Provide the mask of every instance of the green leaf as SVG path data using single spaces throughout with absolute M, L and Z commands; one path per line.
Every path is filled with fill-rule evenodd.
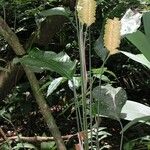
M 3 150 L 10 150 L 10 148 L 7 143 L 4 143 L 0 145 L 0 149 Z
M 18 143 L 15 147 L 14 146 L 12 150 L 20 150 L 20 148 L 27 148 L 35 150 L 39 150 L 33 145 L 28 143 Z
M 100 68 L 92 69 L 91 71 L 93 75 L 93 77 L 100 78 L 98 79 L 102 78 L 100 79 L 106 82 L 110 82 L 110 79 L 106 76 L 103 74 L 106 72 L 113 76 L 114 78 L 115 76 L 116 75 L 112 72 L 108 70 L 107 69 L 105 66 L 104 68 Z
M 149 43 L 148 39 L 142 32 L 138 31 L 136 32 L 135 32 L 131 34 L 126 35 L 126 37 L 131 43 L 137 47 L 146 58 L 150 61 L 150 41 Z
M 99 75 L 104 74 L 105 71 L 106 73 L 107 69 L 105 66 L 104 68 L 100 68 L 92 69 L 91 71 L 93 75 Z
M 76 61 L 71 61 L 69 56 L 66 53 L 62 52 L 61 52 L 58 54 L 55 53 L 50 51 L 44 51 L 44 52 L 37 49 L 34 49 L 30 51 L 28 55 L 25 56 L 20 59 L 21 63 L 32 68 L 33 67 L 38 67 L 40 69 L 54 71 L 61 75 L 62 76 L 67 78 L 70 79 L 73 77 L 75 70 L 76 65 Z
M 56 90 L 59 85 L 64 81 L 66 80 L 66 78 L 60 77 L 55 79 L 50 83 L 50 84 L 47 91 L 47 97 L 53 93 L 54 91 L 55 90 Z
M 149 31 L 150 27 L 150 12 L 147 12 L 143 14 L 143 18 L 144 30 L 146 35 L 149 39 L 149 43 L 150 41 L 150 29 Z
M 133 150 L 134 147 L 136 143 L 133 141 L 134 142 L 131 141 L 129 142 L 124 144 L 123 149 L 126 150 Z
M 126 125 L 124 127 L 121 132 L 124 132 L 129 128 L 135 124 L 139 122 L 145 122 L 149 121 L 150 123 L 150 114 L 149 116 L 145 116 L 143 117 L 137 118 L 133 120 Z
M 128 52 L 120 51 L 120 52 L 128 57 L 133 60 L 142 64 L 146 66 L 150 69 L 150 61 L 148 61 L 146 57 L 142 54 L 136 54 L 136 55 Z
M 121 110 L 125 103 L 127 99 L 126 93 L 121 87 L 115 88 L 108 84 L 109 85 L 103 86 L 99 86 L 93 89 L 93 96 L 96 101 L 94 105 L 93 103 L 93 110 L 94 114 L 98 114 L 98 100 L 99 102 L 99 108 L 100 112 L 99 114 L 103 116 L 109 117 L 118 120 L 120 118 Z
M 56 149 L 55 142 L 51 141 L 52 142 L 42 142 L 41 145 L 41 150 L 55 150 Z
M 69 88 L 73 91 L 73 87 L 74 85 L 77 90 L 81 85 L 81 77 L 73 77 L 72 80 L 69 80 L 68 83 Z
M 68 17 L 68 14 L 66 10 L 62 7 L 56 7 L 54 8 L 50 8 L 52 9 L 45 10 L 39 13 L 40 16 L 46 17 L 51 16 L 58 15 L 61 16 L 59 15 L 64 16 Z
M 131 140 L 128 142 L 124 144 L 123 149 L 126 150 L 136 150 L 134 149 L 139 150 L 149 150 L 150 138 L 150 137 L 148 134 L 147 136 L 141 137 Z
M 99 37 L 94 44 L 94 49 L 97 55 L 104 61 L 106 59 L 108 52 L 106 48 L 104 48 L 102 36 L 100 35 Z
M 148 116 L 150 116 L 150 107 L 147 106 L 140 103 L 128 100 L 127 101 L 125 105 L 124 105 L 121 112 L 122 114 L 121 118 L 125 119 L 126 120 L 130 120 L 130 121 L 135 119 L 138 118 Z

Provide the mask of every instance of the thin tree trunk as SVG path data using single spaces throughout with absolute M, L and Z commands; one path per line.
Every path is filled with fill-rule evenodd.
M 39 85 L 35 75 L 29 68 L 23 65 L 23 67 L 30 83 L 33 93 L 36 99 L 36 101 L 39 106 L 41 112 L 44 118 L 44 119 L 48 126 L 50 131 L 56 142 L 58 150 L 66 150 L 66 148 L 65 146 L 59 130 L 51 113 L 49 110 L 49 108 L 42 94 L 39 90 Z M 23 47 L 20 43 L 18 38 L 14 32 L 13 32 L 2 18 L 1 16 L 0 19 L 0 33 L 12 48 L 16 54 L 16 55 L 21 56 L 25 54 L 25 51 Z

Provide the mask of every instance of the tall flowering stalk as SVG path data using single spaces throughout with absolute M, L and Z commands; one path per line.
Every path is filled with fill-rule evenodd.
M 95 22 L 96 2 L 95 0 L 78 0 L 76 8 L 77 13 L 76 18 L 78 18 L 77 21 L 77 28 L 78 40 L 80 53 L 80 57 L 81 73 L 82 84 L 81 85 L 82 101 L 83 119 L 83 126 L 81 127 L 85 132 L 87 136 L 87 131 L 88 127 L 87 122 L 87 111 L 86 107 L 87 103 L 86 99 L 87 85 L 87 77 L 86 60 L 85 50 L 86 46 L 86 41 L 87 31 L 90 26 Z M 90 149 L 88 147 L 88 138 L 85 138 L 84 141 L 84 149 L 86 150 Z M 84 27 L 86 28 L 84 31 Z
M 113 18 L 115 19 L 108 19 L 105 25 L 104 41 L 104 45 L 107 49 L 109 52 L 109 54 L 105 61 L 104 63 L 103 61 L 103 65 L 105 63 L 109 56 L 115 54 L 119 52 L 118 48 L 119 48 L 121 40 L 121 20 L 120 22 L 118 18 Z M 122 150 L 123 140 L 123 131 L 121 134 L 120 149 L 121 150 Z M 120 118 L 118 118 L 118 121 L 121 127 L 122 130 L 123 128 L 123 126 L 121 122 Z

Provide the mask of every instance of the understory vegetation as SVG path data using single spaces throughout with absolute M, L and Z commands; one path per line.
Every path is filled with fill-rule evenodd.
M 150 47 L 150 0 L 44 0 L 0 0 L 0 150 L 106 150 L 150 150 Z

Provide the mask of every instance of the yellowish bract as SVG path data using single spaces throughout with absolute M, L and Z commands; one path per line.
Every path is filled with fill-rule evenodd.
M 118 51 L 117 47 L 118 48 L 119 47 L 121 38 L 120 32 L 121 28 L 121 23 L 118 18 L 113 18 L 115 19 L 108 19 L 105 26 L 104 41 L 104 45 L 108 50 L 110 55 L 116 54 Z
M 96 1 L 94 0 L 78 0 L 77 7 L 78 16 L 79 20 L 82 24 L 86 24 L 88 27 L 93 23 L 95 22 L 96 4 Z

